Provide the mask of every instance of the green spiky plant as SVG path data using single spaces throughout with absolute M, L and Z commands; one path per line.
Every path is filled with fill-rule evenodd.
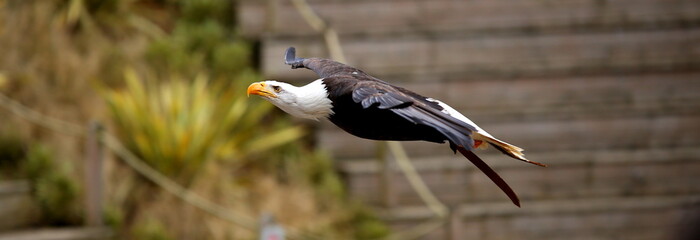
M 302 127 L 295 126 L 286 126 L 273 129 L 258 126 L 271 108 L 268 104 L 257 104 L 247 101 L 243 87 L 220 88 L 201 74 L 190 82 L 180 79 L 159 83 L 142 81 L 134 71 L 127 70 L 125 74 L 126 89 L 109 91 L 106 98 L 116 126 L 120 132 L 130 134 L 123 138 L 129 148 L 135 150 L 147 163 L 166 175 L 173 177 L 188 184 L 205 163 L 214 159 L 226 159 L 239 162 L 243 164 L 249 156 L 257 154 L 297 139 L 303 135 Z M 244 84 L 251 81 L 247 79 L 239 79 Z M 254 78 L 253 74 L 244 77 Z
M 114 133 L 144 160 L 205 198 L 255 218 L 262 210 L 271 210 L 289 230 L 305 229 L 326 232 L 326 239 L 347 239 L 339 236 L 375 236 L 360 228 L 376 231 L 377 227 L 367 227 L 365 216 L 343 200 L 344 189 L 328 158 L 316 155 L 306 142 L 289 140 L 298 137 L 289 133 L 297 131 L 285 118 L 276 119 L 272 105 L 256 100 L 247 100 L 243 89 L 249 82 L 260 80 L 252 71 L 254 47 L 236 34 L 235 1 L 205 0 L 158 0 L 152 1 L 106 0 L 16 1 L 4 3 L 0 1 L 0 44 L 9 57 L 0 60 L 0 89 L 44 113 L 72 122 L 86 122 L 90 119 L 107 119 L 106 113 L 112 116 L 107 132 Z M 242 234 L 235 225 L 207 215 L 175 199 L 170 198 L 118 162 L 108 161 L 106 182 L 107 220 L 119 233 L 132 232 L 133 236 L 121 236 L 117 239 L 145 239 L 155 236 L 174 236 L 178 239 L 253 239 Z M 33 142 L 47 142 L 52 150 L 51 156 L 80 163 L 82 142 L 70 137 L 59 138 L 57 134 L 45 134 L 48 130 L 38 127 L 30 131 Z M 59 193 L 81 199 L 71 186 L 60 178 L 51 178 L 41 182 L 41 192 L 49 206 L 62 210 L 66 203 Z M 112 96 L 123 111 L 119 117 L 107 109 L 99 97 Z M 230 116 L 238 116 L 235 125 L 220 122 Z M 140 75 L 124 72 L 125 66 L 133 66 Z M 1 130 L 25 128 L 7 123 Z M 56 221 L 65 222 L 66 214 L 56 214 Z M 93 86 L 101 86 L 102 95 L 95 93 Z M 136 89 L 141 89 L 140 99 L 135 99 Z M 169 234 L 160 234 L 164 228 Z

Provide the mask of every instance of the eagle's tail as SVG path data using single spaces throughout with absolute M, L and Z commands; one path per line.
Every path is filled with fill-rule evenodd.
M 482 160 L 475 154 L 472 151 L 468 150 L 461 146 L 455 146 L 453 149 L 457 150 L 463 155 L 470 161 L 486 175 L 507 195 L 516 206 L 520 207 L 518 196 L 516 194 L 502 178 Z
M 548 165 L 537 162 L 529 160 L 525 158 L 523 153 L 524 149 L 521 148 L 500 140 L 487 134 L 474 133 L 474 138 L 476 142 L 482 140 L 488 142 L 489 144 L 497 149 L 503 153 L 516 159 L 519 160 L 536 165 L 544 167 Z

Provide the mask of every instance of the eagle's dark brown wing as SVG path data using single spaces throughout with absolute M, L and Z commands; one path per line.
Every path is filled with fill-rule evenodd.
M 459 152 L 469 160 L 495 183 L 498 187 L 502 189 L 515 205 L 520 206 L 518 198 L 516 194 L 502 178 L 481 159 L 477 155 L 472 152 L 473 148 L 474 142 L 471 136 L 472 131 L 476 131 L 475 127 L 450 116 L 430 105 L 425 103 L 425 98 L 417 100 L 416 96 L 421 97 L 420 95 L 399 91 L 393 87 L 382 82 L 368 81 L 362 81 L 355 84 L 355 88 L 352 94 L 353 101 L 365 108 L 375 108 L 392 112 L 415 124 L 428 126 L 439 132 L 446 137 L 449 142 L 452 149 Z
M 416 98 L 417 94 L 409 94 L 399 91 L 395 88 L 383 82 L 371 81 L 361 81 L 354 85 L 352 96 L 353 100 L 364 108 L 375 107 L 379 109 L 385 109 L 394 113 L 415 124 L 427 125 L 443 134 L 449 141 L 457 146 L 462 146 L 470 151 L 474 143 L 471 137 L 472 131 L 476 131 L 475 127 L 470 125 L 442 112 L 431 105 L 426 104 L 424 98 L 420 99 Z

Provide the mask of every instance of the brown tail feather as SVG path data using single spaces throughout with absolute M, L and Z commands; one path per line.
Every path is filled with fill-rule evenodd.
M 456 147 L 456 149 L 469 160 L 486 175 L 507 195 L 516 206 L 520 207 L 520 203 L 517 195 L 501 177 L 482 160 L 475 154 L 471 151 L 464 148 L 460 146 Z
M 536 165 L 544 167 L 547 167 L 547 165 L 539 162 L 531 161 L 525 158 L 523 153 L 523 149 L 492 137 L 481 135 L 489 144 L 498 150 L 507 155 L 518 160 L 519 160 Z

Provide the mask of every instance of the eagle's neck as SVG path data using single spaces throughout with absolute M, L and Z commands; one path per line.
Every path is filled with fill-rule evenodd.
M 290 90 L 296 96 L 294 100 L 283 104 L 276 104 L 279 108 L 296 117 L 318 120 L 320 118 L 326 118 L 333 114 L 332 106 L 332 102 L 328 97 L 328 92 L 322 78 L 301 87 L 294 87 Z

